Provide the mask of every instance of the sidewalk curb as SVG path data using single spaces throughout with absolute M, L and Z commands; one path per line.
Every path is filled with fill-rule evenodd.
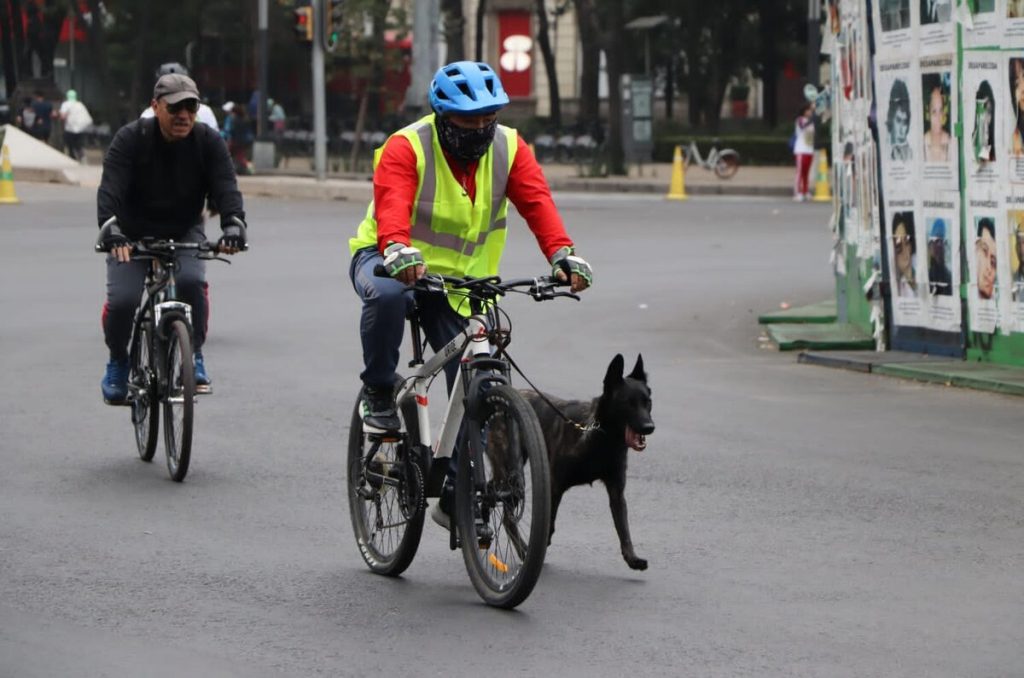
M 822 366 L 942 385 L 986 391 L 1015 396 L 1024 396 L 1024 368 L 992 363 L 969 362 L 962 359 L 891 351 L 881 352 L 872 351 L 822 352 L 804 351 L 798 355 L 798 363 Z

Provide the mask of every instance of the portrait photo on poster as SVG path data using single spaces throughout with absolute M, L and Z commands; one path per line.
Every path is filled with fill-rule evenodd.
M 910 28 L 910 0 L 878 0 L 881 28 L 882 32 L 891 32 Z
M 956 51 L 954 25 L 952 20 L 953 8 L 953 0 L 920 0 L 919 7 L 920 26 L 919 31 L 919 54 L 931 54 L 944 53 Z
M 917 253 L 913 211 L 895 212 L 892 221 L 892 246 L 894 267 L 893 272 L 894 286 L 897 297 L 916 297 L 918 293 L 916 257 Z
M 938 73 L 922 73 L 922 89 L 924 97 L 923 144 L 924 161 L 932 163 L 950 163 L 954 150 L 951 133 L 952 106 L 951 89 L 951 73 L 947 71 Z
M 960 201 L 957 193 L 942 191 L 937 191 L 922 200 L 921 217 L 924 222 L 924 234 L 926 238 L 927 306 L 927 326 L 940 331 L 959 331 L 962 315 L 959 294 L 960 239 L 959 235 Z
M 897 161 L 909 161 L 913 159 L 913 150 L 910 144 L 911 115 L 910 96 L 906 82 L 902 79 L 895 79 L 890 89 L 886 119 L 886 130 L 889 142 L 891 159 Z
M 887 58 L 913 55 L 917 50 L 916 38 L 911 9 L 911 0 L 877 0 L 873 5 L 873 19 L 876 42 L 875 46 L 876 56 L 880 58 Z M 920 0 L 913 0 L 916 4 Z
M 1012 301 L 1017 304 L 1024 304 L 1024 209 L 1018 210 L 1014 209 L 1007 212 L 1007 220 L 1010 255 L 1011 285 Z M 1022 316 L 1018 312 L 1018 322 Z
M 1005 17 L 1002 22 L 1005 26 L 1001 40 L 1000 46 L 1004 49 L 1020 49 L 1024 48 L 1024 0 L 1004 0 L 1006 4 Z
M 1008 150 L 1011 157 L 1019 159 L 1024 158 L 1024 58 L 1018 57 L 1010 57 L 1008 64 L 1008 79 L 1011 123 Z
M 949 239 L 950 230 L 948 220 L 943 217 L 926 217 L 925 224 L 928 235 L 928 275 L 929 293 L 934 296 L 951 296 L 953 287 L 951 268 L 951 249 Z
M 974 280 L 976 284 L 978 299 L 983 300 L 996 300 L 998 289 L 997 275 L 998 265 L 995 220 L 993 216 L 977 216 L 974 221 L 975 243 L 975 259 L 976 263 Z
M 967 176 L 967 193 L 974 196 L 991 194 L 1001 189 L 1005 181 L 1007 164 L 1004 160 L 1006 156 L 1003 130 L 1008 116 L 1004 102 L 1007 97 L 1007 87 L 1004 71 L 1005 58 L 996 52 L 965 52 L 963 57 L 962 72 L 963 81 L 960 87 L 964 106 L 962 113 L 963 125 L 963 154 Z

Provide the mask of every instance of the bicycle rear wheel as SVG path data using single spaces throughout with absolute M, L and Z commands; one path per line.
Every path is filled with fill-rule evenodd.
M 129 382 L 131 418 L 139 455 L 142 460 L 147 462 L 151 461 L 155 453 L 159 429 L 159 408 L 157 404 L 157 380 L 153 368 L 150 352 L 152 336 L 152 326 L 146 321 L 138 326 L 139 331 L 134 341 L 131 353 Z
M 350 516 L 358 548 L 366 564 L 373 572 L 388 576 L 398 576 L 407 569 L 414 559 L 422 535 L 426 503 L 423 465 L 417 454 L 411 453 L 408 434 L 364 434 L 360 408 L 363 395 L 361 390 L 357 396 L 350 424 L 347 459 L 347 484 Z
M 546 552 L 550 520 L 550 482 L 546 447 L 536 415 L 520 394 L 508 385 L 497 385 L 482 393 L 478 420 L 466 419 L 468 445 L 460 449 L 456 488 L 457 521 L 465 564 L 474 588 L 488 605 L 509 609 L 515 607 L 530 595 L 539 577 Z
M 740 158 L 738 153 L 732 150 L 725 150 L 720 153 L 715 166 L 715 172 L 718 177 L 724 179 L 731 178 L 738 171 L 740 164 Z
M 164 439 L 168 470 L 172 479 L 180 483 L 186 476 L 189 466 L 192 442 L 195 389 L 192 344 L 189 329 L 183 320 L 176 320 L 171 323 L 168 335 L 166 357 L 166 373 L 167 381 L 164 399 Z

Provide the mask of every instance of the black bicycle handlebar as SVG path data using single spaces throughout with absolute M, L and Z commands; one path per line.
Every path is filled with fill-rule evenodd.
M 568 280 L 564 281 L 550 276 L 541 276 L 533 278 L 520 278 L 505 280 L 496 275 L 477 278 L 459 277 L 428 273 L 419 279 L 408 288 L 431 293 L 443 293 L 447 286 L 454 289 L 467 291 L 470 295 L 491 298 L 503 295 L 509 292 L 522 292 L 540 301 L 561 297 L 567 297 L 579 300 L 579 296 L 570 292 L 559 292 L 554 288 L 571 286 Z M 379 264 L 374 267 L 374 276 L 390 278 L 383 266 Z M 518 288 L 529 288 L 523 291 Z

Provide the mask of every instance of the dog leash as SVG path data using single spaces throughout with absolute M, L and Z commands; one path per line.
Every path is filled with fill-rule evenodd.
M 519 375 L 525 380 L 538 396 L 562 418 L 566 422 L 584 434 L 594 431 L 602 431 L 600 423 L 596 419 L 589 424 L 584 425 L 574 420 L 566 414 L 559 408 L 542 392 L 534 385 L 514 360 L 505 348 L 501 347 L 499 350 L 504 356 Z

